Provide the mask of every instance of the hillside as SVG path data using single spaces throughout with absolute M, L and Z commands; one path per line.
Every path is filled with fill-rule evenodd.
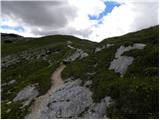
M 26 38 L 12 34 L 1 34 L 2 42 L 1 46 L 2 50 L 1 54 L 2 58 L 1 65 L 2 70 L 1 74 L 2 78 L 1 91 L 2 100 L 1 104 L 2 118 L 80 118 L 158 118 L 159 114 L 159 33 L 159 26 L 155 26 L 147 29 L 117 37 L 106 39 L 99 43 L 92 42 L 87 40 L 82 40 L 73 36 L 57 35 L 49 36 L 38 38 Z

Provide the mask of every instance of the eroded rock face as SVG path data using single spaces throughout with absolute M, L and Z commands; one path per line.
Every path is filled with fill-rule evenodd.
M 13 102 L 22 101 L 23 102 L 23 106 L 29 105 L 32 100 L 37 96 L 38 96 L 39 93 L 37 89 L 36 90 L 36 85 L 34 84 L 30 85 L 29 85 L 24 88 L 20 91 L 18 93 L 14 99 L 13 98 Z
M 134 59 L 133 57 L 125 56 L 121 56 L 123 53 L 129 51 L 133 49 L 143 49 L 145 46 L 145 44 L 140 43 L 136 43 L 134 44 L 132 45 L 134 46 L 123 47 L 125 46 L 120 46 L 120 48 L 118 48 L 116 53 L 115 54 L 115 58 L 110 64 L 109 68 L 110 70 L 114 70 L 116 73 L 120 73 L 120 75 L 122 78 L 125 73 L 129 65 L 132 64 L 132 63 Z

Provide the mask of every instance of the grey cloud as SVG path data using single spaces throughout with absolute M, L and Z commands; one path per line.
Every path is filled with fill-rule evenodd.
M 19 18 L 26 24 L 32 27 L 33 26 L 41 27 L 44 29 L 53 29 L 63 27 L 68 23 L 70 19 L 74 19 L 76 15 L 76 9 L 73 7 L 68 5 L 68 4 L 65 0 L 61 1 L 55 0 L 57 1 L 2 1 L 2 16 L 5 15 L 3 16 L 7 15 L 12 16 L 13 19 L 18 20 L 17 18 Z
M 132 26 L 133 30 L 139 30 L 143 28 L 146 28 L 150 26 L 157 25 L 158 23 L 158 10 L 155 8 L 158 8 L 158 3 L 152 2 L 140 2 L 142 3 L 137 2 L 139 3 L 134 3 L 134 7 L 132 8 L 137 15 L 134 19 L 134 23 L 133 21 Z

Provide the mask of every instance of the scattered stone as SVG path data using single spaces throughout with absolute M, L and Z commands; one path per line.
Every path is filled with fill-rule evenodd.
M 21 101 L 23 102 L 23 106 L 29 105 L 32 100 L 37 96 L 38 96 L 39 93 L 35 86 L 35 84 L 31 84 L 33 85 L 29 85 L 24 88 L 20 91 L 18 93 L 14 99 L 13 100 L 14 102 Z

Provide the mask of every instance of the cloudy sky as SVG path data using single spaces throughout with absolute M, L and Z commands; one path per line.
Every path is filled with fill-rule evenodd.
M 60 0 L 40 1 L 32 0 L 24 1 L 17 1 L 9 0 L 11 1 L 3 0 L 1 3 L 1 19 L 0 32 L 10 33 L 14 33 L 26 36 L 38 37 L 41 36 L 57 34 L 62 34 L 73 35 L 78 37 L 87 39 L 98 42 L 105 38 L 122 35 L 131 32 L 159 24 L 158 15 L 158 4 L 159 6 L 158 0 Z

